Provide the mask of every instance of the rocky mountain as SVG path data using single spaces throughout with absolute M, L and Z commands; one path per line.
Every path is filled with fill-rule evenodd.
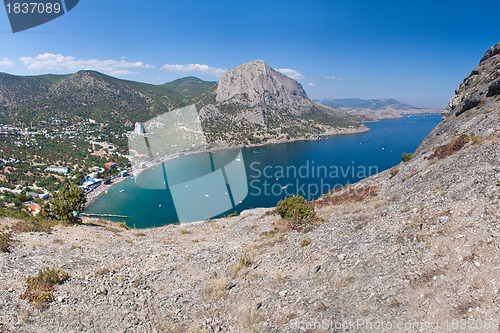
M 459 87 L 446 109 L 444 119 L 421 144 L 411 158 L 388 170 L 324 196 L 313 203 L 321 221 L 297 231 L 290 229 L 272 208 L 249 210 L 236 217 L 143 230 L 127 230 L 102 221 L 89 220 L 83 226 L 57 227 L 52 233 L 38 232 L 16 233 L 9 253 L 0 253 L 0 330 L 7 332 L 100 331 L 167 332 L 259 332 L 349 331 L 358 332 L 390 331 L 405 332 L 498 332 L 500 316 L 500 85 L 500 43 L 488 51 L 479 64 Z M 26 277 L 47 266 L 61 268 L 69 273 L 70 278 L 53 289 L 54 301 L 41 311 L 20 297 L 26 290 Z M 0 223 L 10 229 L 15 222 L 1 218 Z
M 250 63 L 246 63 L 226 72 L 214 89 L 208 92 L 198 105 L 200 109 L 200 116 L 212 141 L 227 141 L 231 137 L 242 143 L 252 143 L 273 142 L 293 139 L 314 138 L 319 135 L 367 130 L 358 122 L 363 118 L 348 115 L 335 109 L 322 105 L 311 100 L 298 82 L 271 68 L 263 61 L 257 60 Z
M 285 75 L 269 67 L 264 61 L 258 60 L 244 64 L 226 72 L 218 83 L 216 91 L 216 104 L 238 104 L 252 108 L 264 107 L 287 108 L 290 113 L 295 115 L 299 115 L 310 112 L 315 105 L 313 101 L 309 99 L 301 84 Z
M 441 113 L 444 109 L 435 107 L 423 107 L 413 106 L 403 102 L 393 99 L 372 99 L 368 100 L 355 98 L 351 98 L 347 99 L 325 99 L 318 101 L 322 104 L 346 111 L 352 115 L 360 115 L 378 120 L 378 119 L 393 118 L 398 118 L 404 115 L 415 114 L 428 114 Z

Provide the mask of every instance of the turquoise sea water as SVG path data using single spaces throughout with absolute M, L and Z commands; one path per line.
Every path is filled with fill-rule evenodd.
M 251 208 L 275 206 L 278 201 L 287 196 L 298 194 L 312 200 L 336 186 L 341 186 L 352 183 L 398 164 L 404 152 L 413 152 L 424 138 L 441 120 L 441 115 L 426 115 L 405 117 L 365 124 L 372 130 L 361 134 L 334 136 L 322 141 L 305 141 L 228 151 L 190 155 L 173 160 L 145 171 L 135 179 L 128 179 L 114 187 L 117 191 L 109 191 L 99 197 L 86 209 L 86 213 L 102 213 L 132 216 L 132 219 L 112 219 L 118 221 L 125 221 L 128 225 L 143 228 L 173 223 L 208 219 Z

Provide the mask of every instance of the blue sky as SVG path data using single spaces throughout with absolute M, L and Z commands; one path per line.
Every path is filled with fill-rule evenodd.
M 207 80 L 217 80 L 225 70 L 256 59 L 265 60 L 272 68 L 281 69 L 301 83 L 311 98 L 394 98 L 417 105 L 430 106 L 445 106 L 464 77 L 475 67 L 486 50 L 500 41 L 498 23 L 499 1 L 361 1 L 357 0 L 335 1 L 260 1 L 152 0 L 148 1 L 112 0 L 80 0 L 79 4 L 67 14 L 51 22 L 24 32 L 12 34 L 5 10 L 0 8 L 0 71 L 14 74 L 31 75 L 50 73 L 73 73 L 80 69 L 93 69 L 122 78 L 158 84 L 191 75 Z

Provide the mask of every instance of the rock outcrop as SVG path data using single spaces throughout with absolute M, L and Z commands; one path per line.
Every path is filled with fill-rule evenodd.
M 298 115 L 310 112 L 315 103 L 309 99 L 301 84 L 285 75 L 271 68 L 263 60 L 257 60 L 250 63 L 246 63 L 239 66 L 226 72 L 224 76 L 219 80 L 216 91 L 216 103 L 235 103 L 250 107 L 267 107 L 287 108 L 291 114 Z
M 346 129 L 363 131 L 367 129 L 359 123 L 361 117 L 353 116 L 330 107 L 315 102 L 309 98 L 300 83 L 289 77 L 271 68 L 263 60 L 256 60 L 227 71 L 217 84 L 215 89 L 205 96 L 198 104 L 205 131 L 208 135 L 209 141 L 223 141 L 244 144 L 258 144 L 264 142 L 273 142 L 284 136 L 289 136 L 292 140 L 313 138 L 326 134 L 344 133 Z

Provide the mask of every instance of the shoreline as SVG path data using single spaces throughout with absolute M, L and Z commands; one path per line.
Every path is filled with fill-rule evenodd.
M 182 157 L 192 155 L 219 151 L 240 149 L 245 148 L 250 148 L 261 147 L 270 145 L 283 144 L 301 141 L 318 141 L 318 136 L 315 138 L 294 138 L 282 140 L 278 139 L 274 139 L 258 144 L 250 144 L 236 145 L 229 143 L 225 146 L 219 146 L 203 150 L 198 150 L 164 157 L 159 160 L 155 160 L 147 162 L 145 167 L 141 169 L 133 169 L 129 171 L 129 175 L 125 177 L 117 176 L 111 179 L 111 184 L 102 184 L 85 195 L 87 200 L 86 203 L 85 208 L 87 208 L 101 195 L 114 186 L 132 177 L 135 177 L 144 171 L 148 169 L 169 161 Z M 337 128 L 329 130 L 319 136 L 325 137 L 319 141 L 327 140 L 331 137 L 339 135 L 348 135 L 365 133 L 372 130 L 363 124 L 356 128 Z

